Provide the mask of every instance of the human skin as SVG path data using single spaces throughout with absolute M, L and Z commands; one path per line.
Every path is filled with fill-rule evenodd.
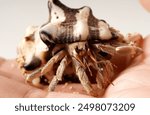
M 123 65 L 124 63 L 119 64 L 117 61 L 117 63 L 121 69 L 122 70 L 117 77 L 113 82 L 113 86 L 111 83 L 109 86 L 106 90 L 106 91 L 102 97 L 107 97 L 105 98 L 112 97 L 120 97 L 118 98 L 127 97 L 150 97 L 150 46 L 150 35 L 144 39 L 143 46 L 143 50 L 144 50 L 143 54 L 133 61 L 131 65 L 128 67 L 125 65 Z M 85 95 L 85 92 L 82 87 L 81 84 L 58 85 L 55 92 L 48 92 L 44 90 L 38 89 L 25 83 L 24 79 L 19 70 L 15 61 L 13 60 L 5 60 L 1 58 L 0 61 L 0 97 L 66 97 L 64 98 L 73 97 L 79 97 L 83 98 L 87 97 L 91 97 L 92 96 Z M 149 11 L 150 11 L 150 0 L 140 0 L 141 4 Z M 72 92 L 77 92 L 76 91 L 80 93 L 74 93 Z
M 146 10 L 150 12 L 150 0 L 140 0 L 140 2 Z
M 24 82 L 24 79 L 19 70 L 15 61 L 13 60 L 2 60 L 1 58 L 0 65 L 0 97 L 90 97 L 92 96 L 85 95 L 85 92 L 82 87 L 81 84 L 58 85 L 55 92 L 48 92 L 44 90 L 39 89 L 29 85 Z M 132 64 L 119 74 L 115 80 L 113 82 L 114 85 L 110 84 L 106 91 L 102 97 L 150 97 L 150 47 L 150 36 L 147 36 L 144 41 L 143 46 L 144 51 L 142 55 L 132 62 Z M 80 93 L 72 93 L 76 91 Z M 72 89 L 74 90 L 70 90 L 70 87 Z

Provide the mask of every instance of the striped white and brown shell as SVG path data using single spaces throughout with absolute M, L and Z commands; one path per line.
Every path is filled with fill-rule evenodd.
M 49 42 L 60 43 L 71 43 L 75 42 L 91 40 L 91 41 L 96 40 L 108 40 L 116 36 L 117 32 L 110 28 L 106 21 L 98 19 L 93 16 L 91 8 L 85 6 L 81 8 L 75 9 L 70 8 L 61 3 L 59 0 L 50 0 L 48 1 L 49 15 L 49 21 L 41 27 L 40 32 L 41 38 L 45 43 L 45 41 Z

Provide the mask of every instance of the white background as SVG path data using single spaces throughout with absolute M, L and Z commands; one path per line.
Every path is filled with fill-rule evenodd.
M 149 104 L 150 106 L 150 99 L 146 98 L 108 98 L 110 99 L 106 98 L 6 98 L 4 99 L 0 99 L 0 113 L 3 115 L 9 114 L 16 115 L 74 115 L 75 113 L 78 115 L 90 115 L 88 114 L 97 115 L 149 115 L 150 113 Z M 46 111 L 46 108 L 45 111 L 34 111 L 36 110 L 32 111 L 15 111 L 15 106 L 18 105 L 19 105 L 19 103 L 24 106 L 26 106 L 27 110 L 28 110 L 28 106 L 29 106 L 32 104 L 37 104 L 37 106 L 44 105 L 51 105 L 51 104 L 60 106 L 65 104 L 70 105 L 70 112 L 66 111 Z M 111 106 L 110 111 L 107 111 L 109 107 L 109 106 L 106 106 L 106 111 L 101 111 L 104 110 L 105 106 L 101 107 L 99 105 L 98 107 L 103 108 L 102 110 L 98 111 L 97 111 L 94 109 L 91 111 L 90 107 L 88 106 L 89 107 L 89 111 L 86 111 L 87 105 L 84 110 L 85 111 L 79 111 L 77 110 L 81 107 L 77 105 L 80 103 L 81 103 L 84 105 L 88 104 L 88 105 L 92 103 L 97 104 L 97 103 L 103 105 L 101 104 L 105 104 L 107 105 L 107 103 L 117 104 L 118 106 Z M 124 110 L 124 106 L 127 102 L 129 104 L 133 103 L 135 104 L 135 108 L 132 112 L 130 108 L 129 111 L 127 111 L 114 111 L 119 109 L 121 109 L 120 108 Z M 123 107 L 119 105 L 121 102 L 123 105 Z M 71 109 L 74 107 L 76 109 Z M 22 110 L 22 106 L 21 109 Z M 127 106 L 125 108 L 126 108 Z
M 24 34 L 25 30 L 28 25 L 40 25 L 46 22 L 48 18 L 47 0 L 0 0 L 0 57 L 11 58 L 15 58 L 16 56 L 16 47 L 18 43 L 22 38 Z M 150 34 L 150 14 L 143 9 L 139 2 L 139 0 L 61 0 L 62 2 L 71 7 L 78 8 L 76 7 L 89 6 L 93 9 L 94 14 L 97 18 L 106 20 L 110 25 L 120 30 L 124 35 L 130 32 L 131 33 L 138 32 L 145 36 L 149 34 Z

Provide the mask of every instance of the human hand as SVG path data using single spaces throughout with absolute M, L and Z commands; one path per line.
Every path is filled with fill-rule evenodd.
M 85 95 L 86 93 L 80 84 L 79 84 L 57 85 L 55 92 L 48 92 L 44 90 L 38 89 L 25 83 L 24 80 L 23 76 L 19 73 L 19 69 L 17 69 L 17 65 L 15 61 L 11 60 L 3 61 L 5 60 L 2 60 L 0 66 L 0 97 L 91 97 L 87 95 Z M 113 82 L 114 85 L 110 84 L 105 93 L 103 97 L 150 97 L 150 75 L 150 47 L 149 49 L 150 43 L 150 36 L 148 36 L 144 41 L 144 54 L 136 59 L 132 64 L 132 65 L 122 72 L 120 74 Z M 74 92 L 79 92 L 77 93 L 72 93 Z
M 132 65 L 122 72 L 121 73 L 117 78 L 113 81 L 114 85 L 110 85 L 107 89 L 104 95 L 104 97 L 150 97 L 150 46 L 150 35 L 144 39 L 143 47 L 144 53 L 140 58 L 138 57 L 132 64 Z
M 0 97 L 91 97 L 86 95 L 85 96 L 85 92 L 82 87 L 81 84 L 72 84 L 61 86 L 63 85 L 58 85 L 56 88 L 56 92 L 49 92 L 39 89 L 36 88 L 29 85 L 24 82 L 25 81 L 23 77 L 20 73 L 16 63 L 14 60 L 6 60 L 0 59 Z M 150 43 L 150 36 L 148 36 L 144 41 L 144 53 L 142 58 L 139 58 L 134 61 L 131 66 L 122 72 L 120 74 L 113 82 L 114 85 L 110 84 L 105 93 L 103 97 L 150 97 L 150 82 L 149 84 L 150 78 L 150 47 L 149 49 Z M 150 11 L 150 1 L 148 0 L 140 0 L 143 6 L 149 11 Z M 79 92 L 79 94 L 75 93 L 75 94 L 72 92 Z M 125 65 L 121 65 L 125 67 L 127 66 Z
M 150 76 L 150 47 L 149 49 L 150 41 L 150 36 L 147 36 L 145 40 L 143 45 L 144 49 L 144 57 L 140 59 L 135 61 L 132 65 L 120 74 L 117 79 L 112 82 L 116 85 L 115 86 L 114 88 L 111 84 L 107 89 L 105 94 L 104 97 L 150 97 L 150 86 L 149 84 L 150 78 L 149 74 Z M 150 1 L 148 0 L 140 0 L 140 1 L 144 8 L 150 11 Z
M 78 84 L 70 84 L 66 86 L 67 85 L 58 85 L 56 88 L 55 92 L 48 92 L 44 90 L 33 87 L 26 83 L 25 82 L 24 78 L 20 72 L 20 71 L 17 66 L 17 64 L 15 60 L 5 60 L 1 58 L 0 59 L 0 97 L 10 97 L 8 98 L 15 97 L 91 97 L 86 95 L 77 94 L 65 93 L 67 92 L 71 92 L 70 89 L 70 87 L 76 88 L 72 90 L 74 91 L 73 92 L 77 90 L 77 91 L 84 93 L 84 91 L 82 92 L 83 88 Z
M 146 10 L 150 12 L 150 1 L 148 0 L 140 0 L 141 3 Z

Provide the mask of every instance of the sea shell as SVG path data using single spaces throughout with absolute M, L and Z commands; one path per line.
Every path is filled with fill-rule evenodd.
M 45 42 L 60 43 L 70 43 L 82 41 L 86 41 L 90 39 L 95 40 L 108 40 L 116 36 L 117 31 L 112 31 L 114 30 L 110 28 L 106 21 L 95 18 L 90 7 L 85 6 L 77 9 L 70 8 L 61 3 L 59 0 L 50 0 L 48 1 L 49 15 L 49 21 L 42 26 L 40 30 L 40 35 L 42 40 Z

